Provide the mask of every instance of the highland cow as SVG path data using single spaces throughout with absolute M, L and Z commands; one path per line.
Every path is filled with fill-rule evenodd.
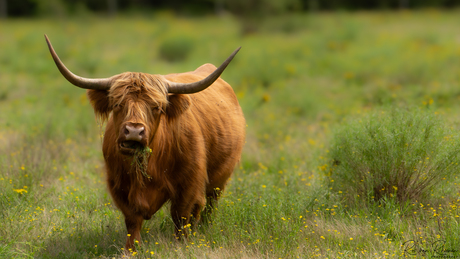
M 237 53 L 239 48 L 218 68 L 210 64 L 203 65 L 192 72 L 164 75 L 156 75 L 144 73 L 127 72 L 101 79 L 92 79 L 80 77 L 68 70 L 60 60 L 45 34 L 50 52 L 61 74 L 71 83 L 81 88 L 88 89 L 87 94 L 96 115 L 107 122 L 102 147 L 107 177 L 107 185 L 114 202 L 124 215 L 128 236 L 125 248 L 132 248 L 135 240 L 141 240 L 140 231 L 143 220 L 148 220 L 168 201 L 170 201 L 170 211 L 175 227 L 176 238 L 187 237 L 187 232 L 183 227 L 200 219 L 200 215 L 211 209 L 216 203 L 240 158 L 245 139 L 245 121 L 243 113 L 232 87 L 219 77 L 223 71 Z

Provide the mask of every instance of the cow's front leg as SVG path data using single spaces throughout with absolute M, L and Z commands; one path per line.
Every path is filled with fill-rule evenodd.
M 141 237 L 140 232 L 142 226 L 143 218 L 142 216 L 138 215 L 130 215 L 125 217 L 125 222 L 128 234 L 127 235 L 127 239 L 125 247 L 127 250 L 132 249 L 134 249 L 134 244 L 135 240 L 140 241 L 141 241 Z

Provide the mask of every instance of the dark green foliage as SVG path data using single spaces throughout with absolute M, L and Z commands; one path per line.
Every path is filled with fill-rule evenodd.
M 287 0 L 283 1 L 273 0 L 224 0 L 227 7 L 230 11 L 238 16 L 264 16 L 281 14 L 287 12 L 299 9 L 300 5 L 300 0 Z
M 342 191 L 352 197 L 358 197 L 363 199 L 379 201 L 385 198 L 395 197 L 399 203 L 410 201 L 420 201 L 426 198 L 432 188 L 436 188 L 443 180 L 452 178 L 459 170 L 459 164 L 460 144 L 458 135 L 447 129 L 440 119 L 434 112 L 416 109 L 412 110 L 398 109 L 384 109 L 373 113 L 362 118 L 348 122 L 337 131 L 329 154 L 332 161 L 332 166 L 328 176 L 334 189 Z
M 330 1 L 310 0 L 204 0 L 183 1 L 185 0 L 157 0 L 155 1 L 145 0 L 50 0 L 46 1 L 42 0 L 19 0 L 21 1 L 3 0 L 7 2 L 7 12 L 8 16 L 33 16 L 42 15 L 61 16 L 65 13 L 78 13 L 79 9 L 86 9 L 97 13 L 106 12 L 112 14 L 113 11 L 147 10 L 170 9 L 185 14 L 199 14 L 216 12 L 229 11 L 239 16 L 251 17 L 250 16 L 270 15 L 301 10 L 305 11 L 328 10 L 394 9 L 403 8 L 423 8 L 432 7 L 449 8 L 460 5 L 460 0 L 379 0 L 375 1 L 355 0 L 334 0 Z

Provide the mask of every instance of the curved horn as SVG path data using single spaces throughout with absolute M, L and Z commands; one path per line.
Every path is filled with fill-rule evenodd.
M 203 90 L 210 86 L 214 81 L 218 79 L 227 66 L 232 60 L 237 53 L 242 47 L 239 47 L 224 61 L 220 67 L 219 67 L 212 73 L 207 77 L 199 81 L 191 83 L 179 83 L 175 82 L 167 81 L 169 85 L 168 90 L 169 93 L 184 94 L 189 94 L 198 92 Z
M 50 52 L 55 63 L 61 73 L 69 82 L 78 87 L 86 89 L 101 90 L 109 90 L 112 82 L 112 78 L 94 79 L 85 78 L 78 76 L 74 74 L 69 70 L 66 67 L 61 61 L 56 53 L 53 48 L 46 34 L 45 33 L 45 38 L 47 42 Z

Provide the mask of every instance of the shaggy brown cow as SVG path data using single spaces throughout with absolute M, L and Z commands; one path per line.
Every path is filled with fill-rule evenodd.
M 141 240 L 140 231 L 143 220 L 147 220 L 168 201 L 171 201 L 170 211 L 175 227 L 176 238 L 188 235 L 183 227 L 188 225 L 192 216 L 197 221 L 207 202 L 212 207 L 219 197 L 240 158 L 245 139 L 245 121 L 242 110 L 230 85 L 218 77 L 237 53 L 238 49 L 218 68 L 210 64 L 203 65 L 192 72 L 164 75 L 128 72 L 103 79 L 90 79 L 77 76 L 67 69 L 58 57 L 45 35 L 52 56 L 62 75 L 71 83 L 87 90 L 88 97 L 97 115 L 107 122 L 102 148 L 106 167 L 108 188 L 114 201 L 125 217 L 125 222 L 128 233 L 126 248 L 132 248 L 134 240 Z

